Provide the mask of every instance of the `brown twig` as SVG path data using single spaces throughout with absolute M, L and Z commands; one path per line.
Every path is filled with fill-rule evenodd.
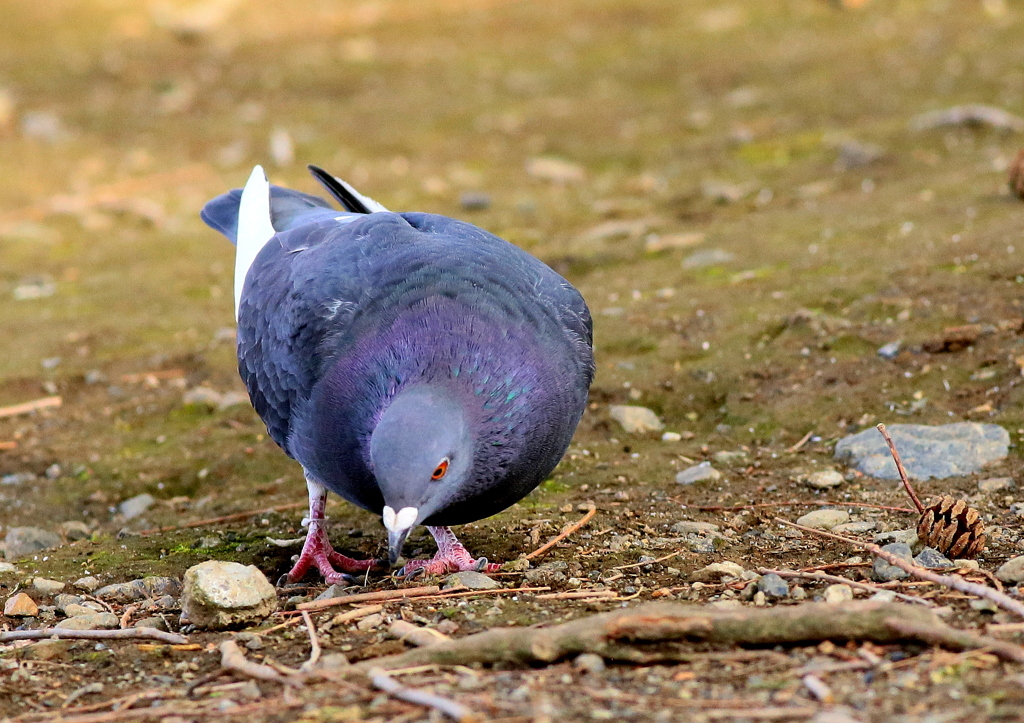
M 9 441 L 0 441 L 0 451 L 8 451 L 16 449 L 18 446 L 18 442 L 14 440 Z
M 907 474 L 895 445 L 886 428 L 884 423 L 879 423 L 876 427 L 886 441 L 904 487 L 907 493 L 916 507 L 919 514 L 924 514 L 924 507 L 910 483 Z
M 451 638 L 436 630 L 416 625 L 403 620 L 394 620 L 389 627 L 388 634 L 399 640 L 408 642 L 414 646 L 421 647 L 451 640 Z
M 120 617 L 119 627 L 122 629 L 129 629 L 131 616 L 139 610 L 140 606 L 136 604 L 127 606 Z
M 958 576 L 942 575 L 909 562 L 903 558 L 886 551 L 874 544 L 797 524 L 780 518 L 774 518 L 778 523 L 813 534 L 840 541 L 867 551 L 919 579 L 930 581 L 943 586 L 990 600 L 1000 607 L 1024 618 L 1024 605 L 1005 594 L 986 586 L 969 582 Z
M 885 589 L 869 583 L 851 580 L 841 577 L 819 572 L 797 572 L 760 568 L 759 573 L 764 574 L 773 573 L 783 578 L 800 579 L 808 579 L 847 585 L 872 592 L 885 592 Z M 927 606 L 935 606 L 930 601 L 914 596 L 901 593 L 894 593 L 896 597 L 907 602 Z
M 352 610 L 342 613 L 337 613 L 327 624 L 331 627 L 344 624 L 381 612 L 383 609 L 383 605 L 366 605 L 368 606 L 358 607 Z
M 566 527 L 557 535 L 548 540 L 546 543 L 532 552 L 523 557 L 527 560 L 532 560 L 542 555 L 552 548 L 557 544 L 577 531 L 589 522 L 596 514 L 596 507 L 591 507 L 583 517 L 578 521 Z
M 811 430 L 804 435 L 799 441 L 785 450 L 790 453 L 794 453 L 798 451 L 812 438 L 814 434 L 814 430 Z
M 866 503 L 842 502 L 833 502 L 826 500 L 817 500 L 815 501 L 796 501 L 761 503 L 731 506 L 694 506 L 690 508 L 700 511 L 736 511 L 748 509 L 797 506 L 821 506 L 852 507 L 870 509 L 876 509 L 895 512 L 912 513 L 914 509 Z
M 614 590 L 581 590 L 579 591 L 572 591 L 538 595 L 536 599 L 563 600 L 581 599 L 604 598 L 619 598 L 618 592 Z
M 302 603 L 296 606 L 297 611 L 316 611 L 340 605 L 361 602 L 373 602 L 431 595 L 441 592 L 439 586 L 423 586 L 418 587 L 362 593 L 358 593 Z
M 461 723 L 474 723 L 484 720 L 469 708 L 453 700 L 424 691 L 416 690 L 403 685 L 394 679 L 383 670 L 379 668 L 372 668 L 368 672 L 371 682 L 377 688 L 400 700 L 434 709 Z
M 314 623 L 308 611 L 302 611 L 302 618 L 306 626 L 310 640 L 311 650 L 309 658 L 300 668 L 303 672 L 307 672 L 311 671 L 318 661 L 321 654 L 321 648 Z
M 152 639 L 171 644 L 183 644 L 188 643 L 188 637 L 151 628 L 133 628 L 109 630 L 74 630 L 58 628 L 44 628 L 33 630 L 20 630 L 0 632 L 0 643 L 22 640 L 61 639 L 106 640 L 139 639 Z
M 296 508 L 305 507 L 308 503 L 302 502 L 300 503 L 292 503 L 266 508 L 206 519 L 184 524 L 144 530 L 138 533 L 143 536 L 199 527 L 243 519 L 256 515 L 282 511 Z
M 0 418 L 6 418 L 25 414 L 42 409 L 60 407 L 63 399 L 59 396 L 50 396 L 14 405 L 4 407 L 0 407 Z
M 234 640 L 225 640 L 218 646 L 221 653 L 221 664 L 222 668 L 236 672 L 251 678 L 281 683 L 287 685 L 300 685 L 304 680 L 304 676 L 282 674 L 270 666 L 253 662 L 247 659 Z
M 507 588 L 484 590 L 462 591 L 455 591 L 433 595 L 423 596 L 418 596 L 416 601 L 431 601 L 452 598 L 488 595 L 545 592 L 552 588 L 545 586 L 539 587 L 529 587 Z

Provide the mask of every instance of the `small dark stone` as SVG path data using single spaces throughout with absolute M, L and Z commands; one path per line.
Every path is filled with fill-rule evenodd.
M 925 547 L 914 559 L 915 563 L 923 567 L 936 568 L 944 568 L 953 567 L 954 563 L 946 557 L 933 548 L 929 547 Z
M 460 197 L 460 203 L 463 209 L 469 211 L 474 211 L 485 210 L 489 208 L 491 204 L 491 199 L 489 195 L 479 192 L 465 192 Z

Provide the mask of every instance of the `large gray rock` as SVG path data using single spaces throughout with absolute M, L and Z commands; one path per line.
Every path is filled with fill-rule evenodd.
M 48 549 L 60 546 L 63 542 L 61 537 L 55 533 L 35 527 L 16 527 L 8 529 L 5 539 L 5 558 L 14 559 Z
M 238 563 L 210 560 L 189 568 L 184 575 L 181 620 L 201 628 L 220 629 L 265 618 L 277 609 L 277 598 L 275 589 L 260 570 L 254 566 L 245 566 Z
M 909 477 L 920 480 L 968 475 L 979 470 L 985 465 L 1005 458 L 1008 454 L 1009 436 L 1007 431 L 998 425 L 974 423 L 957 423 L 938 426 L 899 424 L 888 427 Z M 835 448 L 835 457 L 845 461 L 859 471 L 875 478 L 897 480 L 899 476 L 887 445 L 879 432 L 874 428 L 840 439 Z

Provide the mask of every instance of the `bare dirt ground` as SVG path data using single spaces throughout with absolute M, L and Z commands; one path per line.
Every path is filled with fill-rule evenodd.
M 685 2 L 662 0 L 461 0 L 273 3 L 14 0 L 4 5 L 0 41 L 0 406 L 60 395 L 62 406 L 0 420 L 0 528 L 84 522 L 90 536 L 16 562 L 0 579 L 3 599 L 40 576 L 70 583 L 88 573 L 107 583 L 171 574 L 210 558 L 254 563 L 275 581 L 296 551 L 266 541 L 301 535 L 302 506 L 174 532 L 139 535 L 144 530 L 304 501 L 300 471 L 272 443 L 250 407 L 183 403 L 187 390 L 242 391 L 234 369 L 230 247 L 196 216 L 205 199 L 243 182 L 253 162 L 266 163 L 273 181 L 312 192 L 303 164 L 321 164 L 393 209 L 438 212 L 471 220 L 537 254 L 578 285 L 593 310 L 599 370 L 590 405 L 570 452 L 550 480 L 516 507 L 460 531 L 470 550 L 498 561 L 514 561 L 596 505 L 596 517 L 533 564 L 566 563 L 548 574 L 500 573 L 502 585 L 612 590 L 608 599 L 554 600 L 529 593 L 386 603 L 383 613 L 430 626 L 447 620 L 456 637 L 495 627 L 548 624 L 654 599 L 711 603 L 743 598 L 744 583 L 693 585 L 692 573 L 712 562 L 795 569 L 831 564 L 853 580 L 867 577 L 863 552 L 778 526 L 815 506 L 727 509 L 793 500 L 843 508 L 880 531 L 914 526 L 914 515 L 854 505 L 909 506 L 894 483 L 852 476 L 838 488 L 817 492 L 798 480 L 831 466 L 835 440 L 880 422 L 988 421 L 1022 436 L 1021 203 L 1006 191 L 1006 169 L 1022 142 L 1020 133 L 970 125 L 919 131 L 910 122 L 919 113 L 974 102 L 1024 113 L 1024 14 L 1003 0 L 874 2 L 856 9 L 820 0 Z M 545 666 L 429 667 L 400 676 L 404 684 L 454 698 L 487 719 L 510 721 L 804 719 L 832 712 L 860 721 L 962 721 L 1024 718 L 1023 670 L 986 652 L 838 641 L 812 646 L 757 648 L 694 646 L 690 662 L 581 670 L 569 659 Z M 257 721 L 436 721 L 439 713 L 383 695 L 362 678 L 285 690 L 277 683 L 224 676 L 186 700 L 186 687 L 220 668 L 216 645 L 232 634 L 195 632 L 185 648 L 79 641 L 43 653 L 11 644 L 0 651 L 0 715 L 21 721 L 199 720 L 230 716 Z M 1005 460 L 974 476 L 919 484 L 921 494 L 965 497 L 982 512 L 991 535 L 980 566 L 989 571 L 1020 552 L 1019 487 L 979 493 L 981 478 L 1022 476 L 1019 446 Z M 332 538 L 349 554 L 372 557 L 384 548 L 380 520 L 339 502 L 330 507 Z M 318 635 L 324 650 L 358 661 L 407 649 L 378 628 L 340 624 Z M 935 586 L 903 587 L 945 607 L 949 624 L 976 630 L 1017 619 Z M 245 654 L 296 668 L 310 655 L 309 638 L 300 624 L 260 635 Z M 680 441 L 625 433 L 608 415 L 613 403 L 653 409 Z M 929 353 L 927 344 L 958 325 L 975 325 L 976 340 L 965 348 Z M 670 529 L 683 519 L 719 525 L 705 552 Z M 675 473 L 707 459 L 724 474 L 718 481 L 679 486 Z M 807 665 L 820 666 L 834 700 L 820 700 L 800 678 Z M 146 492 L 158 501 L 137 518 L 125 519 L 118 504 Z M 280 592 L 285 608 L 323 588 L 314 581 Z M 433 545 L 423 532 L 406 547 L 409 555 L 430 555 Z M 45 624 L 40 620 L 0 617 L 4 629 Z M 391 590 L 401 583 L 377 575 L 366 589 Z M 867 670 L 839 665 L 873 656 L 883 661 Z M 875 351 L 895 340 L 903 344 L 892 360 Z M 807 598 L 821 595 L 825 585 L 806 583 Z M 338 610 L 312 616 L 322 629 Z

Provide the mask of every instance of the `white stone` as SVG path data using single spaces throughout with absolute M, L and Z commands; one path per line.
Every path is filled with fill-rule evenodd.
M 610 416 L 621 425 L 627 433 L 643 433 L 662 430 L 665 426 L 653 411 L 645 407 L 625 405 L 612 405 L 609 410 Z
M 115 629 L 119 628 L 120 622 L 118 616 L 112 613 L 104 612 L 102 613 L 97 613 L 77 615 L 58 622 L 55 626 L 56 628 L 72 630 L 86 630 Z
M 851 601 L 853 598 L 853 590 L 849 585 L 843 584 L 834 584 L 828 586 L 824 592 L 824 602 L 834 604 Z
M 63 582 L 39 577 L 33 578 L 33 589 L 43 595 L 52 595 L 61 592 L 65 586 Z
M 807 476 L 805 483 L 809 486 L 815 489 L 828 489 L 840 486 L 845 480 L 844 476 L 839 472 L 834 470 L 823 470 L 814 473 Z
M 1024 582 L 1024 556 L 1017 556 L 1009 560 L 999 567 L 995 573 L 997 578 L 1001 581 L 1007 583 L 1017 583 Z
M 808 513 L 798 518 L 797 523 L 804 526 L 816 529 L 822 529 L 829 530 L 850 520 L 850 515 L 846 511 L 830 509 L 820 509 Z
M 744 571 L 743 567 L 734 562 L 727 561 L 710 564 L 703 568 L 692 573 L 690 577 L 691 581 L 710 582 L 717 582 L 722 579 L 727 578 L 740 579 Z

